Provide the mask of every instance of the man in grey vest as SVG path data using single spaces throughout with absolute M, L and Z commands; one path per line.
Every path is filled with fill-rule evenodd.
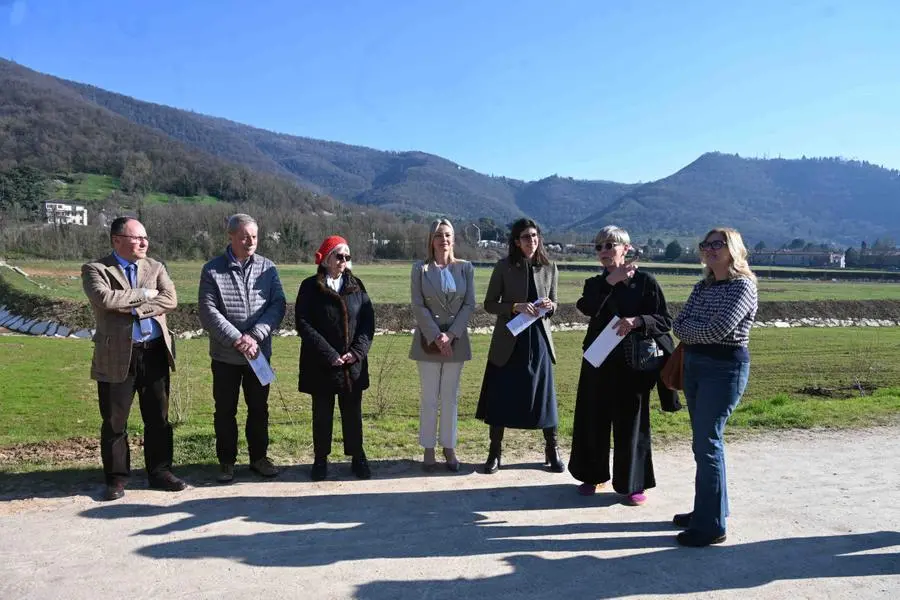
M 279 326 L 284 316 L 286 307 L 285 295 L 276 267 L 272 261 L 256 253 L 258 238 L 258 223 L 248 214 L 235 214 L 228 219 L 227 232 L 230 242 L 224 254 L 213 259 L 203 266 L 200 280 L 198 305 L 201 324 L 209 335 L 209 351 L 212 362 L 216 452 L 220 464 L 219 483 L 230 483 L 234 477 L 238 434 L 236 418 L 239 395 L 242 387 L 247 408 L 246 435 L 251 469 L 264 477 L 275 477 L 279 472 L 267 456 L 268 438 L 268 406 L 269 386 L 261 384 L 249 362 L 260 354 L 271 361 L 272 348 L 271 335 Z

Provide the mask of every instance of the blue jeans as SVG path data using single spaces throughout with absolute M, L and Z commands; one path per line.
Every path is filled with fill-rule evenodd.
M 711 536 L 723 535 L 726 530 L 726 518 L 729 514 L 727 492 L 723 435 L 725 424 L 739 402 L 748 382 L 750 363 L 731 359 L 719 359 L 687 351 L 684 358 L 684 392 L 689 412 L 692 430 L 692 447 L 696 464 L 694 508 L 690 528 Z

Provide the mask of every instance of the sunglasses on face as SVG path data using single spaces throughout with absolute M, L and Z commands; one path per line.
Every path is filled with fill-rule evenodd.
M 704 241 L 699 243 L 699 250 L 706 250 L 710 249 L 715 250 L 719 250 L 725 247 L 728 244 L 724 241 L 720 240 L 715 240 L 710 242 Z
M 597 243 L 595 246 L 595 250 L 599 252 L 601 251 L 614 249 L 616 246 L 621 245 L 617 242 L 608 242 L 604 243 Z
M 347 262 L 351 261 L 351 255 L 349 254 L 344 254 L 339 253 L 335 254 L 335 256 L 336 260 L 342 262 Z
M 519 239 L 525 241 L 523 240 L 535 239 L 539 237 L 539 233 L 524 233 L 519 236 Z

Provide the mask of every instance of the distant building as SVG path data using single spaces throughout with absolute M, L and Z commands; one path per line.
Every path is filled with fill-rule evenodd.
M 661 258 L 664 256 L 665 252 L 664 248 L 660 248 L 655 246 L 645 245 L 641 247 L 641 252 L 644 258 L 650 259 L 651 258 Z
M 765 266 L 786 266 L 846 268 L 845 254 L 841 252 L 793 250 L 785 249 L 783 250 L 767 250 L 755 251 L 750 254 L 749 261 L 752 265 Z
M 44 204 L 44 214 L 46 223 L 59 225 L 72 224 L 84 226 L 88 226 L 88 215 L 86 207 L 76 204 L 72 204 L 55 201 L 46 201 Z

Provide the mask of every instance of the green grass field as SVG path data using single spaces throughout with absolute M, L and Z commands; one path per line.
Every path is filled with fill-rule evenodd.
M 900 410 L 900 329 L 845 328 L 839 329 L 754 330 L 751 348 L 753 363 L 748 393 L 730 421 L 731 435 L 762 430 L 817 427 L 844 428 L 894 422 Z M 82 436 L 92 438 L 100 431 L 95 384 L 88 377 L 92 343 L 79 340 L 0 336 L 0 404 L 3 426 L 0 430 L 0 448 L 27 443 L 42 443 Z M 401 335 L 377 336 L 370 356 L 372 385 L 363 398 L 366 449 L 371 458 L 412 458 L 418 456 L 418 380 L 416 370 L 407 356 L 411 337 Z M 178 341 L 178 371 L 173 375 L 171 418 L 176 424 L 176 460 L 181 464 L 215 464 L 210 373 L 206 339 Z M 310 398 L 296 392 L 298 338 L 276 338 L 273 363 L 279 375 L 270 398 L 271 455 L 282 464 L 309 461 L 312 452 Z M 464 461 L 483 461 L 487 442 L 487 426 L 473 418 L 486 357 L 489 335 L 473 336 L 474 359 L 464 368 L 459 411 L 459 451 Z M 561 438 L 567 446 L 570 438 L 583 332 L 568 332 L 555 335 L 560 358 L 556 371 L 556 386 L 559 399 Z M 665 414 L 654 407 L 652 421 L 656 440 L 686 443 L 689 437 L 688 413 Z M 543 446 L 539 432 L 510 431 L 507 447 L 538 456 Z M 821 397 L 799 391 L 811 388 L 855 388 L 861 384 L 876 386 L 877 390 L 863 394 L 845 389 L 843 397 Z M 24 463 L 0 465 L 0 470 L 41 468 L 40 458 Z M 139 435 L 142 427 L 136 405 L 129 431 Z M 340 455 L 340 426 L 335 425 L 335 459 Z
M 760 301 L 864 300 L 900 300 L 900 283 L 833 282 L 775 279 L 760 279 Z M 3 275 L 8 282 L 23 290 L 60 298 L 84 300 L 79 277 L 81 263 L 34 260 L 16 260 L 11 262 L 22 268 L 37 283 L 48 287 L 42 290 L 16 274 L 7 271 Z M 410 264 L 381 264 L 359 265 L 353 271 L 363 280 L 375 303 L 405 303 L 409 301 L 409 282 Z M 198 282 L 202 262 L 168 262 L 168 267 L 182 303 L 196 303 Z M 656 276 L 669 301 L 685 301 L 697 277 L 661 274 Z M 580 297 L 584 280 L 592 274 L 585 272 L 560 271 L 559 298 L 562 303 L 573 303 Z M 289 301 L 293 301 L 301 280 L 315 272 L 314 265 L 285 264 L 278 267 Z M 479 304 L 487 287 L 491 269 L 487 268 L 476 268 L 476 296 Z
M 70 181 L 56 180 L 54 194 L 61 199 L 85 202 L 103 202 L 112 192 L 121 191 L 120 179 L 111 176 L 85 173 L 76 173 L 66 178 Z M 158 192 L 152 192 L 145 195 L 144 200 L 146 204 L 160 204 L 176 202 L 183 202 L 207 204 L 214 203 L 219 200 L 212 196 L 173 196 Z

